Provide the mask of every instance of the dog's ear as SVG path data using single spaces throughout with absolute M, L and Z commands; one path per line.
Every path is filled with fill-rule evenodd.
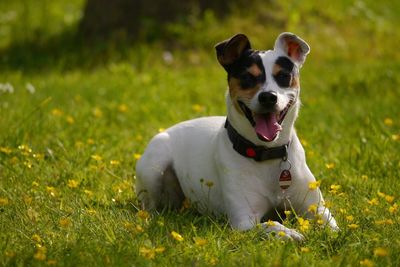
M 275 42 L 274 50 L 277 51 L 281 51 L 294 61 L 296 63 L 300 66 L 303 64 L 307 55 L 310 51 L 310 48 L 308 44 L 303 40 L 294 34 L 288 32 L 284 32 L 279 35 Z
M 218 62 L 226 69 L 230 65 L 240 58 L 244 51 L 251 49 L 250 43 L 246 35 L 242 34 L 237 34 L 227 40 L 223 41 L 219 43 L 215 46 Z

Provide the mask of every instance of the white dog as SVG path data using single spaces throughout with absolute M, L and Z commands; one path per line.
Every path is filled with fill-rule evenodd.
M 149 209 L 164 207 L 179 208 L 185 198 L 197 207 L 200 212 L 227 215 L 230 223 L 235 229 L 244 230 L 249 229 L 260 223 L 264 215 L 275 210 L 294 210 L 296 214 L 311 218 L 318 216 L 334 230 L 338 229 L 336 222 L 324 204 L 320 189 L 310 190 L 309 184 L 316 181 L 306 163 L 304 151 L 293 126 L 300 106 L 299 94 L 300 90 L 299 71 L 310 49 L 307 43 L 292 33 L 281 33 L 277 39 L 273 50 L 263 51 L 252 50 L 248 38 L 243 34 L 238 34 L 216 45 L 217 59 L 227 72 L 229 89 L 226 95 L 227 117 L 206 117 L 183 122 L 172 127 L 154 137 L 136 166 L 136 192 L 144 208 Z M 268 232 L 284 232 L 279 235 L 289 239 L 302 240 L 303 236 L 295 230 L 287 228 L 277 221 L 262 224 Z M 309 211 L 312 205 L 315 212 Z

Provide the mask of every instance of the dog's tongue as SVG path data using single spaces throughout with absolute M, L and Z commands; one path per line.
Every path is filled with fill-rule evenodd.
M 256 121 L 255 130 L 259 138 L 262 140 L 269 142 L 274 140 L 278 132 L 282 130 L 282 128 L 279 124 L 276 119 L 276 115 L 273 113 L 269 113 L 265 114 L 260 114 L 255 116 Z

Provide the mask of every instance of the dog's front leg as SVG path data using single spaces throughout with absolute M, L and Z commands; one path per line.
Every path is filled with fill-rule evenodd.
M 260 194 L 254 193 L 256 190 L 247 191 L 242 187 L 240 191 L 230 189 L 230 190 L 224 192 L 224 200 L 227 213 L 231 226 L 235 229 L 243 231 L 248 230 L 259 224 L 263 215 L 271 208 L 266 199 Z M 278 238 L 290 240 L 300 241 L 304 240 L 304 236 L 296 231 L 287 227 L 276 221 L 269 221 L 261 224 L 267 233 L 274 233 Z M 250 194 L 246 194 L 246 192 L 254 192 Z

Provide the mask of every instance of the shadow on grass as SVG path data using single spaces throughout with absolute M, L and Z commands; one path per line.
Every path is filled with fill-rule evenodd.
M 97 66 L 101 66 L 113 61 L 120 61 L 126 59 L 133 46 L 141 46 L 123 37 L 115 38 L 111 41 L 107 40 L 86 41 L 73 30 L 68 30 L 58 35 L 46 39 L 40 38 L 24 41 L 14 42 L 9 46 L 0 50 L 0 71 L 20 71 L 26 73 L 52 71 L 67 71 L 75 69 L 91 69 Z M 136 57 L 135 64 L 140 63 L 140 53 L 135 52 Z

